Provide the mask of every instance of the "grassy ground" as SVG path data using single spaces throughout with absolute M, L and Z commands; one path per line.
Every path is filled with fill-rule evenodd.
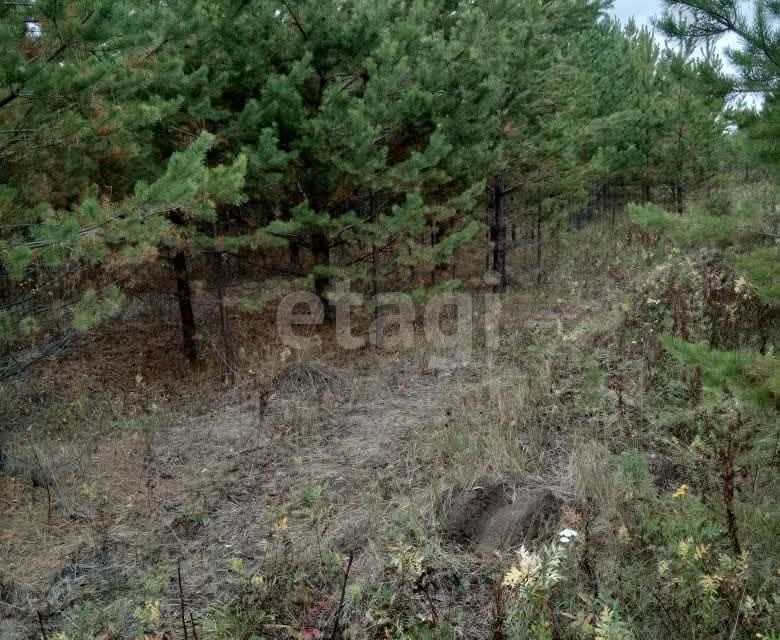
M 738 485 L 739 554 L 730 545 L 717 466 L 668 410 L 692 383 L 664 357 L 654 332 L 664 328 L 646 302 L 671 272 L 681 274 L 680 257 L 622 227 L 615 231 L 596 226 L 575 235 L 561 234 L 547 250 L 545 283 L 540 288 L 522 279 L 531 269 L 519 254 L 511 265 L 518 284 L 504 296 L 500 348 L 476 350 L 471 363 L 444 360 L 432 368 L 426 344 L 395 353 L 340 353 L 327 335 L 316 353 L 290 354 L 274 341 L 270 317 L 236 317 L 237 342 L 243 346 L 242 375 L 237 384 L 222 384 L 218 361 L 184 376 L 170 351 L 176 330 L 140 317 L 130 333 L 108 328 L 68 356 L 2 388 L 7 466 L 0 478 L 0 638 L 61 634 L 58 639 L 163 637 L 234 638 L 703 638 L 770 637 L 778 622 L 777 461 L 770 442 L 740 458 Z

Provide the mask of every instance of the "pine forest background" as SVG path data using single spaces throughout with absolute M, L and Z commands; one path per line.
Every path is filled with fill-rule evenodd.
M 780 516 L 777 343 L 780 3 L 775 0 L 667 0 L 652 29 L 612 19 L 608 0 L 9 0 L 0 6 L 0 637 L 67 640 L 129 638 L 326 638 L 503 639 L 780 638 Z M 476 330 L 473 362 L 436 358 L 419 325 L 411 344 L 385 346 L 382 331 L 393 336 L 392 305 L 375 302 L 391 291 L 408 294 L 420 308 L 437 293 L 471 293 Z M 314 348 L 292 352 L 275 333 L 278 300 L 299 290 L 319 296 L 326 314 Z M 332 298 L 360 293 L 354 325 L 373 341 L 352 354 L 338 349 Z M 487 301 L 502 304 L 498 342 L 488 349 Z M 716 43 L 726 34 L 739 44 L 723 53 Z

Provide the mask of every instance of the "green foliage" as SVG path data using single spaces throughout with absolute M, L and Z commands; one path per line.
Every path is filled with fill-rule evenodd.
M 762 186 L 757 183 L 745 197 L 726 175 L 723 186 L 688 208 L 686 215 L 672 214 L 656 206 L 630 206 L 631 221 L 652 233 L 644 238 L 653 243 L 662 237 L 673 243 L 672 257 L 656 269 L 636 305 L 630 325 L 640 327 L 643 344 L 658 345 L 656 376 L 665 384 L 652 421 L 686 478 L 667 500 L 648 491 L 633 509 L 644 540 L 663 550 L 657 560 L 658 599 L 664 604 L 665 616 L 707 635 L 729 626 L 734 634 L 761 636 L 777 626 L 779 598 L 773 572 L 760 560 L 763 554 L 776 555 L 776 537 L 759 523 L 767 509 L 760 492 L 773 492 L 772 482 L 750 488 L 741 480 L 750 469 L 757 473 L 771 463 L 778 435 L 777 411 L 780 368 L 776 356 L 776 219 L 774 195 L 765 199 Z M 682 17 L 667 14 L 662 24 L 672 35 L 703 36 L 733 31 L 747 41 L 751 56 L 735 54 L 743 82 L 769 71 L 773 63 L 757 50 L 769 27 L 758 19 L 751 24 L 730 0 L 697 2 L 666 2 L 670 8 L 687 8 Z M 773 117 L 770 112 L 754 116 L 750 136 L 758 135 L 759 123 Z M 776 85 L 774 80 L 762 87 L 771 93 Z M 770 7 L 761 1 L 753 3 L 758 10 Z M 764 55 L 775 45 L 766 41 Z
M 780 166 L 777 146 L 778 122 L 777 92 L 780 75 L 780 5 L 773 1 L 763 0 L 751 0 L 745 3 L 738 0 L 664 0 L 667 10 L 658 25 L 669 35 L 686 41 L 711 41 L 728 33 L 736 37 L 742 46 L 730 48 L 726 53 L 737 73 L 736 77 L 715 77 L 710 80 L 749 94 L 760 95 L 764 98 L 763 110 L 759 113 L 749 107 L 737 114 L 737 120 L 746 131 L 751 144 L 749 153 L 763 161 L 775 171 Z
M 143 621 L 136 615 L 133 602 L 125 598 L 120 598 L 109 604 L 91 601 L 76 603 L 66 618 L 63 630 L 54 635 L 55 640 L 89 640 L 102 633 L 110 633 L 125 637 L 132 637 L 143 633 L 144 627 Z
M 771 247 L 760 247 L 746 254 L 738 254 L 731 257 L 731 261 L 740 269 L 744 271 L 762 298 L 769 304 L 776 308 L 780 305 L 780 248 L 776 245 Z
M 103 319 L 115 315 L 120 309 L 122 301 L 122 292 L 116 287 L 108 287 L 99 298 L 96 291 L 92 290 L 87 291 L 80 302 L 73 308 L 73 327 L 80 330 L 86 330 L 97 324 Z
M 498 176 L 514 186 L 514 215 L 554 217 L 608 182 L 640 180 L 645 184 L 673 180 L 687 187 L 705 181 L 717 159 L 719 95 L 699 80 L 716 63 L 695 61 L 690 53 L 659 52 L 649 32 L 600 20 L 604 1 L 574 0 L 546 3 L 493 0 L 477 5 L 440 2 L 401 4 L 298 2 L 294 8 L 265 1 L 176 2 L 159 5 L 66 2 L 2 7 L 0 84 L 10 90 L 0 113 L 0 129 L 11 141 L 0 148 L 0 212 L 4 224 L 0 260 L 16 282 L 44 279 L 89 264 L 119 286 L 142 281 L 176 256 L 198 261 L 205 252 L 260 253 L 292 245 L 311 253 L 305 265 L 320 296 L 335 278 L 365 279 L 367 257 L 380 255 L 372 269 L 373 289 L 398 274 L 411 292 L 435 285 L 439 270 L 456 262 L 461 248 L 479 238 L 483 231 L 480 208 L 486 184 Z M 336 264 L 333 248 L 355 257 Z M 25 22 L 41 27 L 33 34 L 25 32 Z
M 723 402 L 724 393 L 733 395 L 744 401 L 752 401 L 760 404 L 775 403 L 780 397 L 780 363 L 774 355 L 764 355 L 751 351 L 724 351 L 712 348 L 706 343 L 693 344 L 667 335 L 663 341 L 670 353 L 682 363 L 701 371 L 703 388 L 713 402 Z
M 710 245 L 722 250 L 749 241 L 755 234 L 738 215 L 713 215 L 701 214 L 689 216 L 682 216 L 668 212 L 658 205 L 647 205 L 643 206 L 632 204 L 629 207 L 629 216 L 632 221 L 666 237 L 679 246 L 688 248 Z
M 254 608 L 239 608 L 235 606 L 215 607 L 209 610 L 204 617 L 202 624 L 204 637 L 215 640 L 234 640 L 238 638 L 262 638 L 265 625 L 272 622 L 273 618 L 265 613 Z

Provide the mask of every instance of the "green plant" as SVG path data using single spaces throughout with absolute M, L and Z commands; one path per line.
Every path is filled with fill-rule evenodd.
M 552 638 L 556 622 L 551 619 L 554 605 L 553 599 L 556 586 L 564 579 L 562 564 L 569 553 L 570 547 L 568 543 L 545 545 L 535 551 L 530 551 L 522 546 L 516 554 L 515 561 L 501 579 L 501 593 L 498 597 L 504 597 L 506 604 L 504 628 L 511 637 L 532 637 L 541 639 Z
M 209 521 L 208 510 L 202 502 L 196 502 L 192 503 L 186 503 L 179 506 L 178 509 L 182 517 L 188 522 L 194 525 L 201 526 L 206 526 Z

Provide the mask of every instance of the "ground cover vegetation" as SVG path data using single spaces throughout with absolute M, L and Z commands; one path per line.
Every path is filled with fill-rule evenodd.
M 780 4 L 769 0 L 667 0 L 654 31 L 612 19 L 603 0 L 361 0 L 274 2 L 263 0 L 34 0 L 0 5 L 0 637 L 52 640 L 303 638 L 490 639 L 777 638 L 780 633 L 778 278 L 777 103 Z M 470 359 L 430 340 L 419 312 L 410 340 L 398 341 L 397 305 L 386 293 L 403 293 L 420 308 L 441 293 L 469 295 L 474 322 Z M 316 339 L 295 350 L 279 339 L 276 311 L 286 293 L 310 291 L 322 302 L 323 323 L 295 329 Z M 354 293 L 353 332 L 372 338 L 355 351 L 341 346 L 336 301 Z M 739 44 L 722 58 L 714 42 L 727 33 Z M 462 319 L 449 306 L 442 315 L 450 330 Z

